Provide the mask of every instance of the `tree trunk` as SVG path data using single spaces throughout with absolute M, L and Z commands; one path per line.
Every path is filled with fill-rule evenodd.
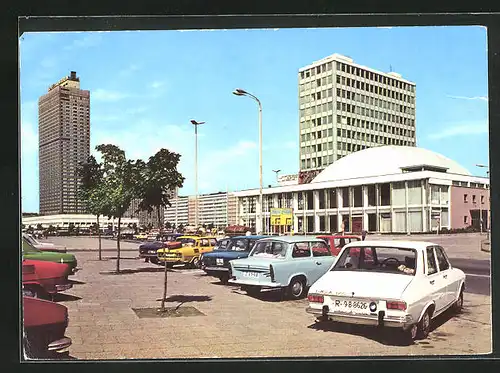
M 160 205 L 159 207 L 158 205 L 157 210 L 158 225 L 159 231 L 160 236 L 162 233 L 162 229 L 163 225 L 161 221 Z
M 117 240 L 117 255 L 116 268 L 116 272 L 119 273 L 120 271 L 120 241 L 121 221 L 121 217 L 122 216 L 118 217 Z
M 164 284 L 163 295 L 161 305 L 161 311 L 164 312 L 165 310 L 165 304 L 167 293 L 168 275 L 167 262 L 164 262 Z
M 100 224 L 99 219 L 99 215 L 97 215 L 97 221 L 98 239 L 98 250 L 99 260 L 102 260 L 102 252 L 101 239 Z

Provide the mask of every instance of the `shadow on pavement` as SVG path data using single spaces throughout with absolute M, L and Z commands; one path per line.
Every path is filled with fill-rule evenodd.
M 140 259 L 140 258 L 136 256 L 137 257 L 120 257 L 120 260 L 135 260 Z M 116 255 L 115 257 L 106 257 L 107 260 L 115 260 L 117 259 Z
M 86 283 L 81 281 L 75 280 L 70 279 L 69 282 L 74 285 L 79 285 L 86 284 Z
M 361 336 L 387 346 L 407 346 L 413 344 L 418 345 L 424 348 L 433 348 L 432 341 L 446 340 L 452 334 L 439 331 L 438 328 L 455 316 L 452 310 L 448 310 L 431 321 L 430 333 L 427 339 L 423 340 L 417 340 L 413 342 L 407 342 L 403 337 L 401 330 L 397 328 L 379 328 L 375 326 L 368 326 L 335 322 L 316 322 L 308 326 L 308 328 L 325 332 L 333 332 Z M 463 315 L 467 313 L 464 309 Z
M 141 267 L 143 268 L 131 269 L 122 269 L 117 274 L 116 270 L 110 271 L 105 271 L 99 272 L 99 274 L 106 275 L 123 275 L 139 273 L 155 273 L 164 272 L 166 268 L 162 267 Z M 167 269 L 168 272 L 174 272 L 170 269 Z
M 61 353 L 56 353 L 52 354 L 49 358 L 51 360 L 56 360 L 60 361 L 69 360 L 77 360 L 79 359 L 75 357 L 70 355 L 69 352 L 63 352 Z
M 296 300 L 287 298 L 284 289 L 272 290 L 268 290 L 260 291 L 259 293 L 250 295 L 243 290 L 237 290 L 238 286 L 232 286 L 236 288 L 232 291 L 235 293 L 248 296 L 255 299 L 265 302 L 275 302 L 300 303 L 304 302 L 305 298 L 298 299 Z
M 173 296 L 169 296 L 164 300 L 167 302 L 180 302 L 181 304 L 189 302 L 200 302 L 211 301 L 213 297 L 202 295 L 171 295 Z M 161 297 L 156 301 L 162 301 Z
M 57 293 L 53 295 L 52 300 L 53 302 L 57 302 L 76 301 L 82 299 L 81 297 L 76 296 L 68 294 L 61 293 Z

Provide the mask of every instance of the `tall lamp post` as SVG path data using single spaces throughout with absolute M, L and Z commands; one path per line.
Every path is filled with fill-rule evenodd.
M 272 171 L 275 172 L 276 176 L 276 180 L 278 183 L 279 178 L 278 174 L 280 174 L 278 173 L 282 171 L 279 169 L 275 170 Z
M 198 131 L 198 126 L 205 123 L 206 122 L 198 122 L 195 120 L 191 120 L 191 122 L 194 126 L 195 134 L 195 226 L 198 231 L 198 158 L 198 143 L 197 139 Z
M 233 90 L 233 94 L 239 96 L 245 96 L 249 97 L 253 99 L 257 102 L 259 110 L 259 207 L 259 212 L 256 227 L 257 235 L 262 231 L 262 223 L 263 213 L 262 215 L 263 207 L 263 200 L 262 196 L 263 192 L 262 162 L 262 106 L 260 100 L 255 96 L 249 93 L 242 89 L 237 89 Z
M 487 222 L 488 220 L 487 235 L 487 239 L 490 240 L 491 219 L 491 189 L 488 189 L 489 196 L 488 203 L 488 217 Z M 485 168 L 487 169 L 486 174 L 489 175 L 489 167 L 485 165 L 481 164 L 476 164 L 476 166 L 481 168 Z M 480 218 L 481 224 L 482 222 L 482 215 Z M 478 202 L 481 203 L 481 201 Z

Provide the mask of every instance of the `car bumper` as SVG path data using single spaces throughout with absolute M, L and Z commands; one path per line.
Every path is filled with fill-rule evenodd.
M 228 282 L 232 284 L 246 286 L 257 286 L 261 288 L 279 288 L 283 287 L 281 284 L 277 283 L 271 283 L 267 282 L 263 283 L 250 280 L 240 279 L 230 279 Z
M 73 284 L 69 283 L 67 284 L 56 284 L 55 287 L 55 291 L 58 292 L 64 291 L 72 288 L 73 286 Z
M 52 342 L 48 345 L 48 351 L 61 352 L 65 350 L 71 346 L 72 342 L 71 338 L 67 337 L 64 337 L 60 339 Z
M 158 260 L 164 262 L 176 264 L 174 263 L 184 263 L 184 260 L 182 258 L 176 257 L 178 258 L 170 257 L 158 257 Z
M 139 256 L 141 258 L 146 258 L 157 257 L 157 254 L 155 253 L 140 253 Z
M 383 310 L 374 315 L 356 315 L 345 313 L 335 312 L 331 312 L 323 309 L 308 307 L 305 312 L 319 316 L 327 316 L 330 320 L 344 323 L 377 326 L 406 329 L 415 323 L 410 315 L 400 316 L 387 316 Z
M 220 266 L 221 267 L 213 266 L 204 266 L 203 269 L 205 271 L 208 273 L 208 272 L 223 273 L 227 273 L 229 272 L 229 268 Z

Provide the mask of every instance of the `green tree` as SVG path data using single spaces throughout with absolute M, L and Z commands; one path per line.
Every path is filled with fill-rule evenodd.
M 171 205 L 169 198 L 171 191 L 183 186 L 184 178 L 177 168 L 181 155 L 166 149 L 160 149 L 156 154 L 150 157 L 146 163 L 138 160 L 138 166 L 141 172 L 140 182 L 137 186 L 136 193 L 140 200 L 139 206 L 139 210 L 146 211 L 150 214 L 155 208 L 157 213 L 157 221 L 161 236 L 163 229 L 163 225 L 161 215 L 161 209 Z M 168 276 L 167 266 L 165 262 L 164 281 L 164 290 L 161 305 L 161 311 L 165 311 L 165 301 L 167 292 Z
M 165 223 L 165 229 L 170 229 L 172 228 L 172 224 L 168 221 L 166 222 Z
M 105 189 L 104 189 L 102 184 L 104 173 L 103 165 L 98 162 L 92 155 L 87 158 L 86 162 L 80 164 L 77 170 L 78 175 L 80 179 L 81 185 L 79 189 L 79 198 L 84 202 L 87 211 L 91 214 L 96 216 L 96 228 L 98 236 L 98 250 L 99 260 L 102 260 L 102 248 L 100 224 L 100 216 L 108 214 L 108 202 Z
M 37 223 L 37 228 L 35 228 L 39 231 L 42 231 L 43 229 L 43 227 L 41 223 L 39 223 L 38 225 Z
M 120 256 L 121 222 L 124 213 L 126 212 L 135 196 L 135 192 L 140 178 L 140 167 L 133 161 L 126 158 L 125 152 L 116 145 L 108 144 L 100 144 L 95 149 L 100 152 L 102 156 L 103 176 L 101 186 L 103 192 L 103 196 L 106 196 L 105 208 L 107 217 L 117 219 L 117 253 L 116 272 L 120 273 Z

